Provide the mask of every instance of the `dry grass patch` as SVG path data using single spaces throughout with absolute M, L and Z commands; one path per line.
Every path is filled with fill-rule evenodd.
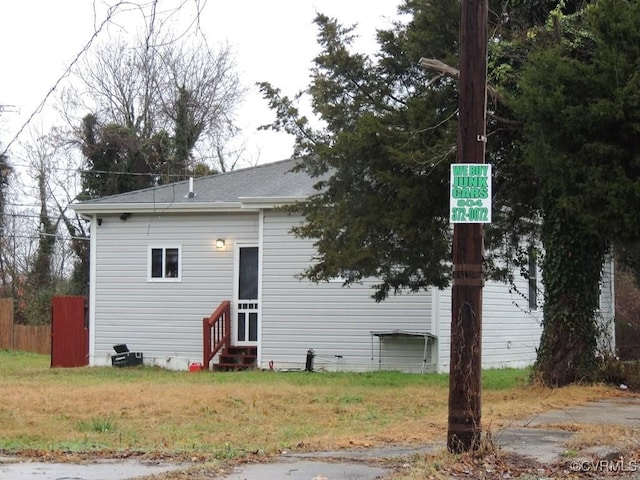
M 576 425 L 575 431 L 576 433 L 566 444 L 568 450 L 578 451 L 603 445 L 621 449 L 631 447 L 640 448 L 640 429 L 636 426 L 589 424 L 587 425 Z
M 0 352 L 0 393 L 3 399 L 0 416 L 3 433 L 0 448 L 9 452 L 33 451 L 87 452 L 104 455 L 138 452 L 149 455 L 185 455 L 206 459 L 230 459 L 255 454 L 268 455 L 284 450 L 320 450 L 396 444 L 444 443 L 447 427 L 448 378 L 443 375 L 414 375 L 384 372 L 357 374 L 248 372 L 244 373 L 173 372 L 148 368 L 118 369 L 107 368 L 49 369 L 47 357 Z M 615 390 L 597 385 L 551 390 L 526 385 L 527 371 L 504 371 L 488 372 L 483 393 L 483 424 L 494 430 L 550 408 L 564 407 L 615 394 Z
M 547 410 L 560 409 L 601 399 L 620 396 L 621 392 L 607 385 L 572 385 L 558 389 L 551 389 L 533 385 L 507 391 L 483 391 L 483 423 L 497 428 L 511 425 L 519 421 L 525 420 Z
M 440 389 L 433 389 L 429 392 L 418 386 L 401 387 L 393 390 L 361 386 L 343 386 L 339 389 L 315 385 L 272 385 L 246 383 L 161 385 L 131 383 L 121 384 L 111 382 L 107 385 L 96 385 L 73 388 L 58 385 L 26 386 L 14 385 L 10 395 L 3 395 L 3 439 L 15 439 L 17 445 L 23 438 L 40 448 L 98 448 L 141 450 L 206 451 L 229 457 L 239 452 L 263 451 L 271 453 L 284 448 L 318 449 L 399 441 L 431 441 L 438 433 L 447 420 L 441 398 L 447 394 Z M 414 418 L 429 418 L 428 422 L 416 423 Z

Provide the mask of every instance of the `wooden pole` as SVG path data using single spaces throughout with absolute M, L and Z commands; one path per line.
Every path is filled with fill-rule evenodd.
M 483 279 L 482 268 L 483 250 L 482 225 L 478 223 L 455 223 L 453 237 L 453 268 L 449 406 L 447 446 L 450 452 L 457 453 L 478 449 L 481 437 L 481 390 L 482 292 Z M 460 39 L 459 122 L 457 163 L 484 163 L 486 136 L 486 93 L 488 0 L 462 0 L 461 4 Z

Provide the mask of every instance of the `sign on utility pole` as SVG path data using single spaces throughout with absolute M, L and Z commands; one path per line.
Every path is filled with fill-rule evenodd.
M 451 172 L 450 223 L 491 223 L 491 172 L 491 164 L 464 164 L 456 163 L 451 165 Z
M 451 220 L 454 226 L 453 243 L 452 315 L 447 448 L 455 453 L 478 449 L 481 437 L 481 374 L 483 255 L 482 224 L 491 220 L 490 197 L 490 168 L 484 169 L 486 134 L 486 93 L 488 0 L 465 0 L 461 2 L 460 33 L 459 115 L 457 160 L 452 170 L 452 180 L 459 185 L 452 184 L 452 195 Z

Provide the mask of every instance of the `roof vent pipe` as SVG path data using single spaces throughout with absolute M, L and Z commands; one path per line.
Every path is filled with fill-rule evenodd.
M 194 198 L 195 196 L 193 184 L 194 180 L 193 177 L 190 177 L 189 180 L 189 190 L 187 196 L 186 194 L 186 198 Z

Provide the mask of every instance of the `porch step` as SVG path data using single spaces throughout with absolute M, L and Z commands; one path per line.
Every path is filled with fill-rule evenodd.
M 214 371 L 233 371 L 250 369 L 256 367 L 257 355 L 257 347 L 237 346 L 233 346 L 224 349 L 220 354 L 218 362 L 212 366 Z

